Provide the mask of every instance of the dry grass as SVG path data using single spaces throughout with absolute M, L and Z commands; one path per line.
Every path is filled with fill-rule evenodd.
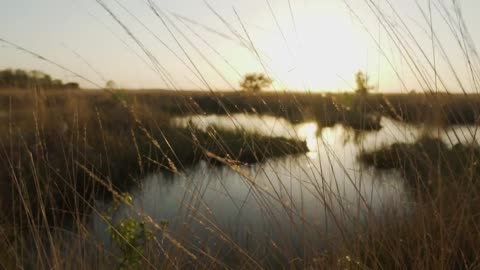
M 283 117 L 295 123 L 314 119 L 322 127 L 342 123 L 357 129 L 375 129 L 376 125 L 365 120 L 383 115 L 407 122 L 446 126 L 461 124 L 478 124 L 480 101 L 478 93 L 478 57 L 456 1 L 449 7 L 445 1 L 428 1 L 430 10 L 422 10 L 422 5 L 416 1 L 423 17 L 425 30 L 431 38 L 433 58 L 418 41 L 406 21 L 389 2 L 364 0 L 364 4 L 407 66 L 424 88 L 421 94 L 395 95 L 371 95 L 361 102 L 353 94 L 251 93 L 208 93 L 192 91 L 117 91 L 108 93 L 96 91 L 43 92 L 8 90 L 0 92 L 0 208 L 4 216 L 0 221 L 0 264 L 1 268 L 54 269 L 99 269 L 125 265 L 128 258 L 138 260 L 142 269 L 231 269 L 283 268 L 300 269 L 480 269 L 479 151 L 477 146 L 457 146 L 450 148 L 440 141 L 425 138 L 413 144 L 395 144 L 391 147 L 361 154 L 360 159 L 379 170 L 399 170 L 410 192 L 405 209 L 388 208 L 379 216 L 367 211 L 367 215 L 352 226 L 335 223 L 337 234 L 329 236 L 312 224 L 314 235 L 307 235 L 297 246 L 286 238 L 276 242 L 272 238 L 254 239 L 258 248 L 249 249 L 243 246 L 208 216 L 196 216 L 218 246 L 213 249 L 206 244 L 197 244 L 190 230 L 177 232 L 132 206 L 129 195 L 119 192 L 126 190 L 147 172 L 159 170 L 175 174 L 200 159 L 212 160 L 233 170 L 244 178 L 259 201 L 280 199 L 256 184 L 251 176 L 239 166 L 239 162 L 260 161 L 268 157 L 306 152 L 305 143 L 300 141 L 249 135 L 240 136 L 234 132 L 209 129 L 205 132 L 194 128 L 175 128 L 170 125 L 169 117 L 190 114 L 218 114 L 245 113 L 266 114 Z M 135 239 L 131 240 L 113 220 L 97 206 L 94 199 L 107 193 L 115 203 L 124 205 L 154 233 L 155 237 L 137 245 L 137 238 L 146 236 L 134 227 Z M 463 57 L 471 82 L 457 82 L 463 94 L 431 94 L 438 88 L 446 88 L 436 65 L 440 55 L 449 64 L 451 57 Z M 88 221 L 93 213 L 102 216 L 130 253 L 110 249 L 89 234 Z M 451 31 L 453 41 L 459 44 L 460 54 L 449 55 L 436 35 L 432 21 L 432 6 Z M 97 1 L 143 50 L 142 44 L 103 1 Z M 198 191 L 186 195 L 190 212 L 199 215 L 193 201 L 204 196 Z M 352 16 L 363 26 L 365 15 L 359 13 L 344 1 Z M 325 200 L 328 191 L 318 189 L 316 195 L 326 208 L 331 207 Z M 306 229 L 292 222 L 291 227 L 296 235 L 305 235 Z M 279 202 L 289 215 L 303 217 L 301 210 L 288 208 Z M 322 249 L 313 239 L 322 235 L 330 248 Z M 270 206 L 264 203 L 265 219 L 272 219 Z M 448 65 L 451 77 L 457 77 L 459 71 L 452 65 Z M 148 0 L 149 6 L 161 20 L 161 12 Z M 146 52 L 158 69 L 163 67 L 158 60 Z M 19 46 L 13 46 L 20 50 L 38 56 Z M 324 179 L 314 179 L 320 187 Z M 65 68 L 43 57 L 48 63 Z M 375 39 L 371 29 L 364 29 Z M 354 207 L 363 208 L 364 201 Z
M 395 169 L 399 170 L 403 175 L 409 188 L 416 199 L 416 203 L 407 218 L 390 220 L 381 225 L 373 224 L 372 235 L 362 241 L 368 248 L 360 255 L 369 265 L 391 269 L 476 269 L 480 267 L 479 254 L 480 232 L 478 227 L 480 214 L 479 203 L 480 188 L 479 179 L 480 173 L 478 161 L 480 157 L 480 150 L 478 145 L 467 145 L 457 144 L 450 148 L 441 139 L 422 138 L 413 144 L 395 144 L 387 148 L 363 154 L 359 158 L 366 164 L 382 170 Z
M 235 132 L 213 128 L 204 132 L 197 129 L 172 127 L 170 121 L 171 110 L 161 102 L 156 107 L 150 92 L 113 97 L 109 94 L 101 92 L 31 92 L 3 93 L 1 101 L 8 104 L 3 112 L 2 130 L 8 131 L 1 135 L 2 210 L 4 214 L 0 231 L 5 247 L 1 254 L 3 267 L 64 268 L 102 268 L 117 261 L 119 254 L 111 251 L 89 235 L 87 226 L 90 214 L 99 211 L 94 204 L 94 198 L 107 195 L 116 201 L 124 202 L 125 198 L 120 191 L 126 191 L 147 172 L 162 171 L 174 174 L 201 159 L 208 159 L 249 176 L 237 167 L 238 162 L 253 162 L 276 156 L 306 151 L 305 144 L 281 138 L 268 138 L 256 134 L 240 136 Z M 137 209 L 133 209 L 154 231 L 162 233 L 168 240 L 166 245 L 159 239 L 150 240 L 141 256 L 142 268 L 224 268 L 234 266 L 243 268 L 308 267 L 328 269 L 416 269 L 473 269 L 478 266 L 478 208 L 477 159 L 470 148 L 459 146 L 451 150 L 440 142 L 427 140 L 416 145 L 393 145 L 392 149 L 363 156 L 370 163 L 382 169 L 400 169 L 409 183 L 417 183 L 411 189 L 418 199 L 407 215 L 393 210 L 380 217 L 371 217 L 355 231 L 342 227 L 337 228 L 345 236 L 329 240 L 335 243 L 328 252 L 317 250 L 314 244 L 307 241 L 299 254 L 291 244 L 265 244 L 263 252 L 249 250 L 240 246 L 210 219 L 204 219 L 213 229 L 212 236 L 222 243 L 217 250 L 204 253 L 190 243 L 187 235 L 170 235 L 163 227 Z M 261 98 L 277 98 L 281 95 L 269 94 Z M 259 190 L 259 196 L 272 196 Z M 266 258 L 259 254 L 269 254 Z
M 139 179 L 152 172 L 161 172 L 169 174 L 177 174 L 201 160 L 209 160 L 217 164 L 255 163 L 269 158 L 307 152 L 306 143 L 299 140 L 230 131 L 217 127 L 211 127 L 204 131 L 192 126 L 179 128 L 171 123 L 170 115 L 161 108 L 146 105 L 130 97 L 114 96 L 100 92 L 19 92 L 3 93 L 1 101 L 8 105 L 3 106 L 1 128 L 4 132 L 0 136 L 0 172 L 1 198 L 0 205 L 3 215 L 0 223 L 1 235 L 5 248 L 2 252 L 4 267 L 19 266 L 38 268 L 67 267 L 80 263 L 80 268 L 104 260 L 98 255 L 106 253 L 94 243 L 85 229 L 90 215 L 95 213 L 94 199 L 123 199 L 121 193 L 138 184 Z M 64 246 L 74 237 L 74 244 L 71 248 Z M 76 248 L 82 255 L 74 256 Z M 72 254 L 64 258 L 64 251 Z M 105 254 L 105 260 L 112 257 Z

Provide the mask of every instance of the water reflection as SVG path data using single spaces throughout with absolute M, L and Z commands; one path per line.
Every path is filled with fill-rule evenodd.
M 156 220 L 168 220 L 176 237 L 196 246 L 219 245 L 226 240 L 218 237 L 224 233 L 238 244 L 249 247 L 260 245 L 263 241 L 288 241 L 297 245 L 304 240 L 320 246 L 326 238 L 335 237 L 341 228 L 357 225 L 368 217 L 380 216 L 389 209 L 404 209 L 408 198 L 399 175 L 396 171 L 380 172 L 362 167 L 356 159 L 361 150 L 371 150 L 398 142 L 413 142 L 427 132 L 439 137 L 450 143 L 478 141 L 479 135 L 470 127 L 455 127 L 447 130 L 439 129 L 434 130 L 403 124 L 386 118 L 382 119 L 383 130 L 372 132 L 357 132 L 339 125 L 323 129 L 313 122 L 294 125 L 285 120 L 267 116 L 235 115 L 231 117 L 209 116 L 198 116 L 175 119 L 177 125 L 192 123 L 203 130 L 212 125 L 244 132 L 253 132 L 270 135 L 300 138 L 306 140 L 309 150 L 308 155 L 270 160 L 264 163 L 240 168 L 241 174 L 226 167 L 215 167 L 203 162 L 180 175 L 172 176 L 157 174 L 144 179 L 142 187 L 132 192 L 134 211 L 127 207 L 122 208 L 114 215 L 114 220 L 134 215 L 136 210 L 144 212 Z M 94 231 L 108 243 L 109 236 L 104 233 L 106 224 L 98 217 L 94 222 Z

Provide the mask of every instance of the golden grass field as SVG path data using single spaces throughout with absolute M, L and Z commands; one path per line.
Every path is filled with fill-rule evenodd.
M 371 95 L 361 103 L 351 94 L 270 93 L 175 91 L 82 90 L 68 91 L 36 91 L 12 89 L 0 92 L 0 177 L 2 217 L 0 221 L 0 237 L 3 244 L 0 254 L 0 265 L 7 269 L 18 267 L 34 268 L 79 269 L 105 268 L 127 255 L 143 269 L 204 268 L 253 268 L 281 266 L 293 268 L 344 269 L 475 269 L 479 267 L 480 231 L 478 227 L 480 214 L 478 206 L 480 196 L 478 146 L 460 146 L 450 149 L 441 142 L 426 138 L 412 144 L 400 144 L 364 154 L 361 158 L 367 166 L 375 166 L 378 170 L 397 169 L 402 173 L 412 194 L 412 208 L 406 216 L 390 211 L 380 217 L 372 216 L 361 224 L 357 233 L 338 228 L 346 235 L 336 241 L 329 253 L 321 253 L 313 246 L 305 246 L 302 259 L 287 249 L 272 251 L 276 258 L 273 262 L 264 260 L 230 240 L 225 240 L 233 253 L 227 258 L 189 249 L 189 244 L 171 239 L 168 250 L 162 250 L 162 240 L 153 238 L 141 249 L 135 246 L 123 253 L 112 253 L 90 238 L 87 227 L 89 216 L 96 211 L 95 197 L 128 204 L 128 190 L 150 171 L 176 175 L 201 160 L 236 170 L 238 164 L 261 162 L 265 159 L 306 152 L 305 141 L 227 131 L 215 126 L 205 132 L 194 127 L 181 128 L 171 124 L 170 117 L 194 114 L 221 114 L 238 113 L 267 114 L 285 118 L 293 122 L 314 120 L 324 127 L 338 123 L 368 131 L 363 114 L 379 114 L 407 122 L 431 125 L 477 124 L 479 96 L 407 94 Z M 168 230 L 147 216 L 143 221 L 152 230 L 168 234 Z M 120 232 L 120 243 L 129 244 Z M 362 111 L 351 109 L 360 103 Z M 66 225 L 70 228 L 68 235 L 63 232 Z M 219 236 L 226 232 L 214 230 Z

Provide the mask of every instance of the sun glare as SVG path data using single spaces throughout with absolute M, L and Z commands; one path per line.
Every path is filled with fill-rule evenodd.
M 300 139 L 305 139 L 309 152 L 314 152 L 318 151 L 317 138 L 318 125 L 315 123 L 307 123 L 300 125 L 297 130 L 297 133 Z
M 305 10 L 296 17 L 297 28 L 287 27 L 280 27 L 275 34 L 265 35 L 257 41 L 260 49 L 268 55 L 267 63 L 276 77 L 282 79 L 276 81 L 277 89 L 318 90 L 332 91 L 349 89 L 353 82 L 353 74 L 364 67 L 367 59 L 367 43 L 363 32 L 358 29 L 344 10 L 334 9 L 323 10 L 323 12 L 317 13 L 310 10 Z M 288 25 L 288 18 L 280 25 Z

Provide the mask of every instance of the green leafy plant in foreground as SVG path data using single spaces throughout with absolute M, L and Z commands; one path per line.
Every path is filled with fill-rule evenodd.
M 122 254 L 120 269 L 140 269 L 145 246 L 148 241 L 152 239 L 154 233 L 149 229 L 148 229 L 144 221 L 139 221 L 133 218 L 127 218 L 120 221 L 118 225 L 109 227 L 108 230 L 111 234 L 113 240 L 117 247 L 121 250 Z
M 119 259 L 120 269 L 141 269 L 142 258 L 144 257 L 144 248 L 149 241 L 153 238 L 153 233 L 147 226 L 146 221 L 140 221 L 134 218 L 124 218 L 116 225 L 110 224 L 107 228 L 107 232 L 109 232 L 115 245 L 118 247 L 122 255 Z M 131 196 L 127 193 L 123 193 L 114 199 L 112 206 L 109 210 L 110 215 L 107 215 L 105 218 L 110 221 L 112 220 L 112 214 L 119 208 L 122 203 L 126 205 L 131 205 L 133 200 Z

